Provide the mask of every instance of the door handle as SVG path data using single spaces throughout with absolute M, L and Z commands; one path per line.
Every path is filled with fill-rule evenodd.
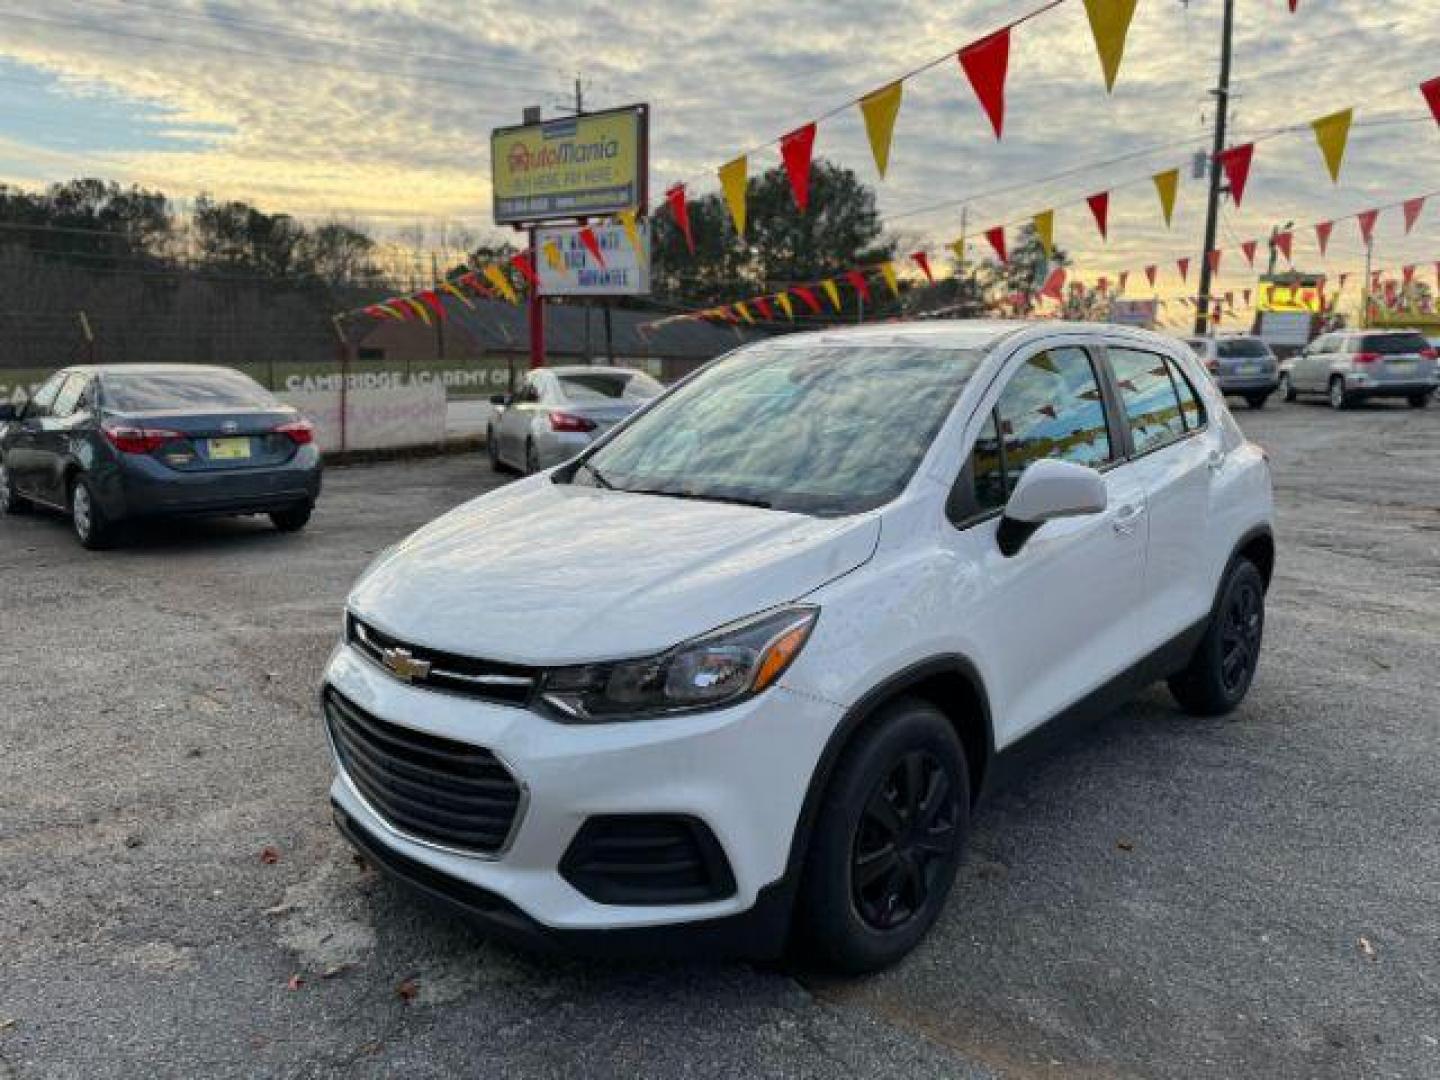
M 1143 506 L 1136 504 L 1128 504 L 1118 510 L 1112 520 L 1112 526 L 1116 533 L 1124 535 L 1129 535 L 1133 534 L 1144 512 Z

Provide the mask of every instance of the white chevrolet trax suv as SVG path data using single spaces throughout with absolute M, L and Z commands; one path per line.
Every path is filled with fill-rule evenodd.
M 1073 324 L 937 322 L 788 336 L 745 347 L 701 369 L 568 463 L 463 504 L 381 556 L 355 586 L 322 689 L 324 721 L 338 770 L 331 792 L 338 827 L 373 864 L 467 910 L 496 933 L 602 952 L 690 948 L 773 957 L 792 939 L 822 964 L 852 973 L 879 968 L 907 954 L 939 915 L 958 869 L 975 800 L 1041 726 L 1093 714 L 1164 678 L 1183 709 L 1199 715 L 1227 713 L 1243 700 L 1256 670 L 1273 559 L 1271 478 L 1264 453 L 1245 439 L 1193 353 L 1180 342 L 1128 328 Z

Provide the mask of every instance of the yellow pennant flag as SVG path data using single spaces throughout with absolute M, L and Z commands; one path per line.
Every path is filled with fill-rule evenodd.
M 788 292 L 782 292 L 775 295 L 775 301 L 781 308 L 788 319 L 793 321 L 794 315 L 792 302 Z
M 498 266 L 494 264 L 489 264 L 484 267 L 484 274 L 487 279 L 504 298 L 513 304 L 519 304 L 518 297 L 508 279 Z
M 963 264 L 965 257 L 966 236 L 962 235 L 950 244 L 949 247 L 954 254 L 958 262 Z
M 426 325 L 430 325 L 432 321 L 428 308 L 423 304 L 411 298 L 403 298 L 401 301 L 421 319 Z
M 566 271 L 563 256 L 557 243 L 550 239 L 542 246 L 542 252 L 547 263 L 555 273 L 562 274 Z
M 1165 221 L 1167 228 L 1171 226 L 1178 188 L 1179 176 L 1179 168 L 1155 174 L 1152 178 L 1160 200 Z
M 755 320 L 751 314 L 748 307 L 743 301 L 734 305 L 735 311 L 748 323 L 753 324 Z
M 822 287 L 837 313 L 841 310 L 841 304 L 838 289 L 833 279 L 827 279 L 820 283 Z
M 1085 0 L 1085 7 L 1101 63 L 1108 93 L 1112 92 L 1123 55 L 1128 32 L 1138 0 Z
M 893 262 L 888 261 L 880 264 L 879 269 L 886 284 L 897 299 L 900 295 L 900 292 L 896 273 Z
M 403 320 L 404 316 L 392 304 L 386 303 L 374 305 L 394 320 Z
M 1338 183 L 1339 176 L 1353 117 L 1353 109 L 1346 109 L 1313 121 L 1311 125 L 1333 181 Z
M 617 215 L 623 227 L 628 240 L 636 254 L 638 264 L 643 265 L 646 261 L 646 254 L 642 247 L 638 231 L 636 210 L 631 209 L 620 211 Z
M 737 232 L 741 236 L 745 235 L 747 218 L 748 160 L 744 155 L 720 167 L 718 173 L 725 199 Z
M 881 178 L 885 178 L 894 127 L 902 99 L 903 83 L 897 81 L 862 98 L 859 103 L 876 166 Z
M 1048 209 L 1033 215 L 1033 229 L 1048 259 L 1053 257 L 1054 210 Z
M 453 283 L 447 281 L 439 286 L 440 289 L 454 296 L 462 302 L 465 306 L 473 309 L 475 306 L 471 300 Z

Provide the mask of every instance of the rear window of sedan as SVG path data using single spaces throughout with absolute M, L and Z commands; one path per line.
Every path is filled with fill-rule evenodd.
M 1265 358 L 1270 355 L 1268 347 L 1262 340 L 1255 338 L 1234 338 L 1217 340 L 1218 356 L 1222 358 Z
M 637 401 L 654 398 L 663 392 L 663 386 L 647 375 L 640 373 L 595 372 L 562 375 L 558 376 L 561 389 L 567 398 L 578 403 L 599 403 L 624 400 Z
M 255 381 L 236 371 L 187 371 L 183 372 L 142 372 L 105 375 L 102 381 L 105 405 L 112 410 L 122 412 L 172 411 L 183 410 L 275 408 L 277 403 L 273 396 Z
M 1385 355 L 1415 354 L 1429 348 L 1428 342 L 1421 334 L 1406 334 L 1367 335 L 1361 340 L 1360 351 L 1369 352 Z

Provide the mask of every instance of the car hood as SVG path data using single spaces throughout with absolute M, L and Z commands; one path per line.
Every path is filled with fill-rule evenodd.
M 874 552 L 881 531 L 878 515 L 829 520 L 759 508 L 554 484 L 543 476 L 520 482 L 467 503 L 426 526 L 378 560 L 356 585 L 349 608 L 395 638 L 434 649 L 527 665 L 551 665 L 652 654 L 711 629 L 802 596 L 865 563 Z

